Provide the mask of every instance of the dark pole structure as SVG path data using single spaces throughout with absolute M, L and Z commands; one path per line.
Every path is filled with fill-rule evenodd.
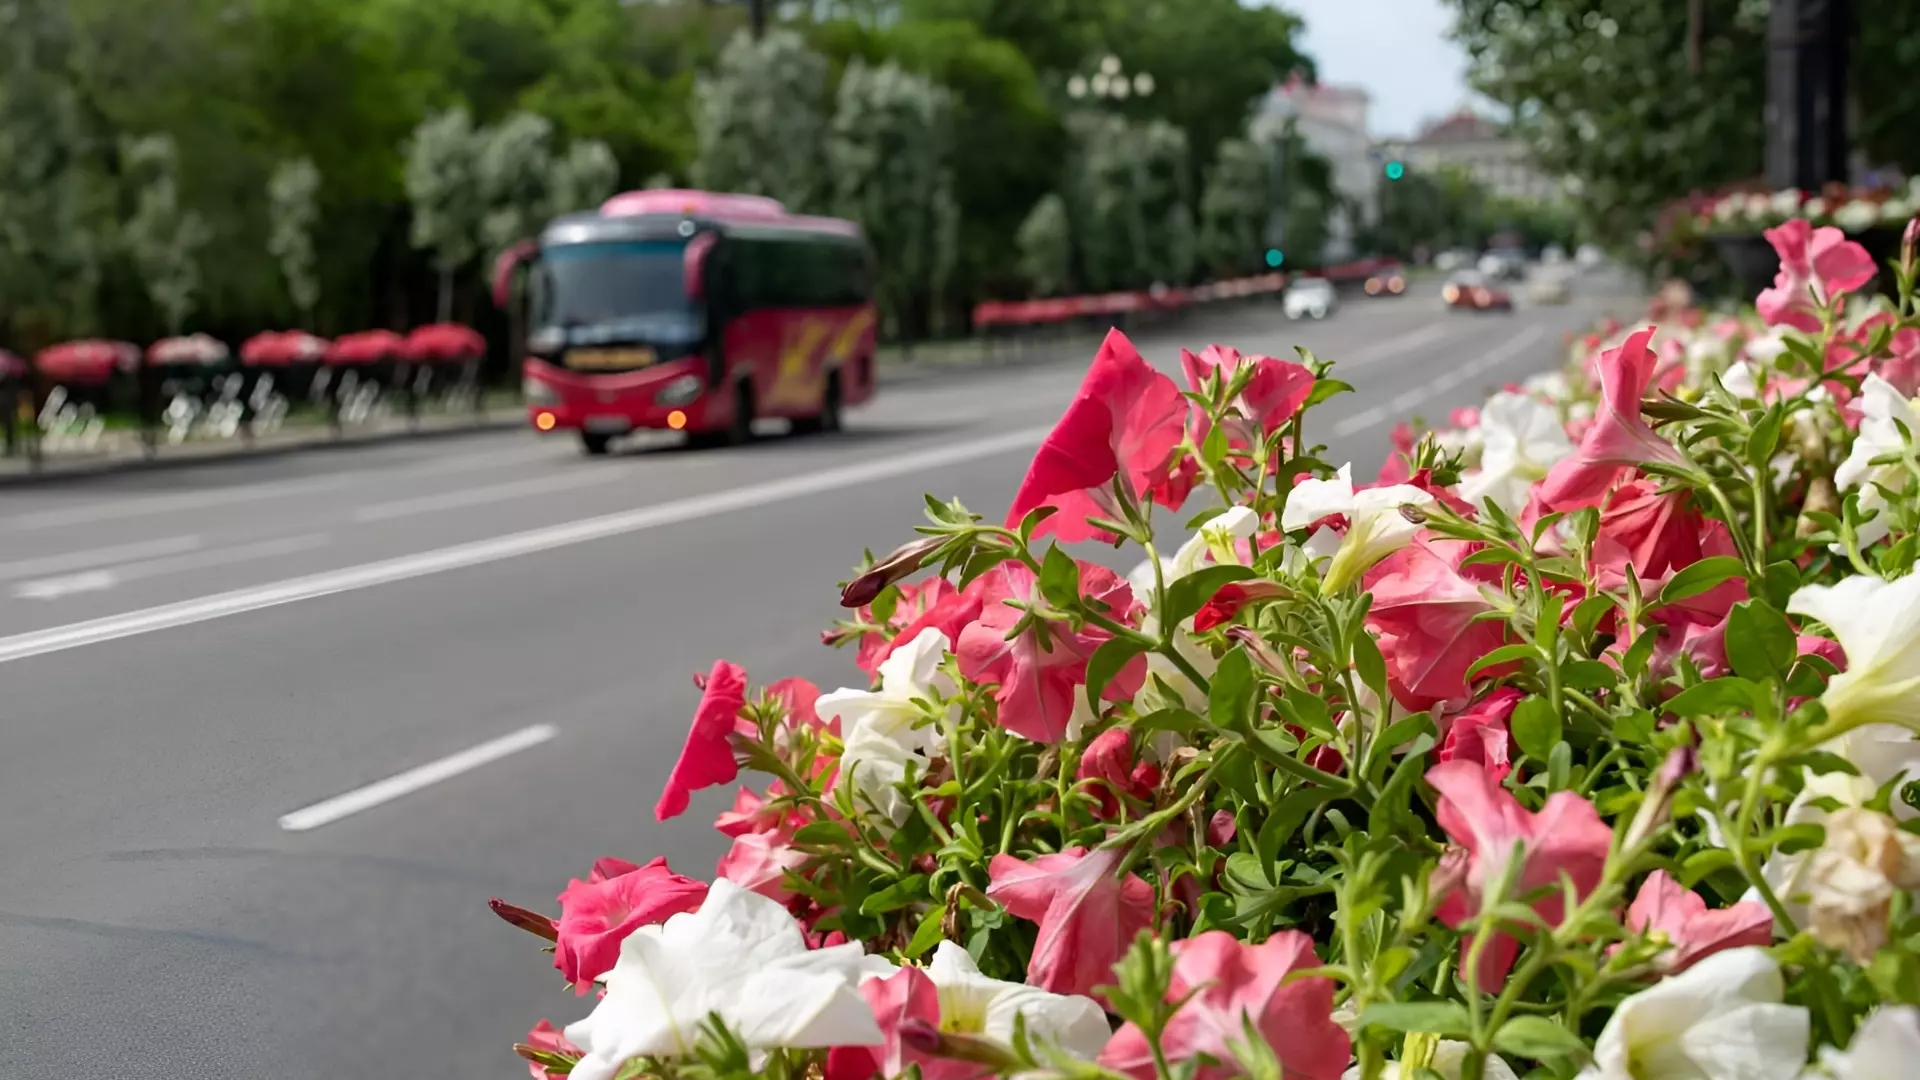
M 1775 188 L 1795 187 L 1812 192 L 1827 182 L 1847 181 L 1849 146 L 1847 120 L 1849 41 L 1852 28 L 1849 0 L 1772 0 L 1770 11 L 1766 164 L 1767 181 Z
M 763 38 L 766 28 L 766 8 L 767 0 L 748 0 L 751 33 L 753 38 L 757 40 Z

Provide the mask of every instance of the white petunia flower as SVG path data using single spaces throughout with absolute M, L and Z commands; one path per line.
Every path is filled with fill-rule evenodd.
M 611 1080 L 635 1057 L 684 1057 L 692 1052 L 708 1014 L 715 1014 L 751 1049 L 881 1045 L 883 1038 L 871 1010 L 856 987 L 863 978 L 886 975 L 892 965 L 867 956 L 859 943 L 810 950 L 798 924 L 782 905 L 722 879 L 715 881 L 697 912 L 676 914 L 662 924 L 640 927 L 623 941 L 617 965 L 605 976 L 606 994 L 589 1016 L 565 1028 L 565 1037 L 586 1052 L 571 1074 L 574 1080 Z
M 1784 328 L 1774 327 L 1748 340 L 1742 350 L 1746 358 L 1763 367 L 1771 367 L 1776 359 L 1787 351 Z
M 1736 398 L 1746 400 L 1757 400 L 1760 395 L 1760 389 L 1754 366 L 1746 360 L 1739 360 L 1732 364 L 1720 374 L 1721 385 Z
M 1790 613 L 1812 617 L 1829 626 L 1846 654 L 1847 670 L 1832 677 L 1820 700 L 1835 723 L 1859 722 L 1896 724 L 1920 732 L 1920 574 L 1889 582 L 1868 575 L 1855 575 L 1833 586 L 1807 585 L 1794 593 L 1787 604 Z
M 1824 1047 L 1819 1058 L 1825 1074 L 1833 1080 L 1910 1080 L 1920 1059 L 1920 1010 L 1910 1006 L 1888 1006 L 1875 1011 L 1856 1031 L 1847 1051 Z
M 1849 233 L 1857 233 L 1870 228 L 1879 220 L 1879 208 L 1875 204 L 1862 200 L 1854 200 L 1838 208 L 1833 214 L 1834 223 Z
M 1531 396 L 1543 397 L 1550 401 L 1556 402 L 1566 399 L 1571 393 L 1570 385 L 1562 371 L 1551 371 L 1527 377 L 1522 383 L 1522 390 Z
M 1859 506 L 1862 511 L 1879 510 L 1878 516 L 1860 527 L 1858 538 L 1863 548 L 1885 537 L 1889 531 L 1888 515 L 1892 511 L 1879 487 L 1900 491 L 1906 483 L 1906 472 L 1900 464 L 1873 466 L 1875 458 L 1906 453 L 1909 447 L 1898 426 L 1904 424 L 1909 432 L 1920 433 L 1920 413 L 1897 389 L 1877 374 L 1869 374 L 1862 382 L 1860 406 L 1863 417 L 1848 458 L 1835 470 L 1834 481 L 1841 492 L 1861 487 Z
M 1322 580 L 1323 592 L 1334 592 L 1344 588 L 1376 563 L 1409 544 L 1422 526 L 1402 512 L 1402 506 L 1424 507 L 1434 502 L 1432 494 L 1411 485 L 1395 485 L 1354 491 L 1349 463 L 1331 480 L 1306 479 L 1298 482 L 1289 494 L 1282 512 L 1282 528 L 1290 532 L 1331 516 L 1345 516 L 1349 524 Z
M 1096 1057 L 1111 1037 L 1111 1028 L 1101 1005 L 1085 996 L 1053 994 L 1035 987 L 985 977 L 964 947 L 942 940 L 926 970 L 939 996 L 941 1029 L 946 1032 L 984 1036 L 1010 1046 L 1014 1039 L 1017 1020 L 1024 1022 L 1028 1034 L 1087 1061 Z
M 872 806 L 897 828 L 911 811 L 911 803 L 895 787 L 905 779 L 910 764 L 922 775 L 942 735 L 920 702 L 952 694 L 952 683 L 939 667 L 950 653 L 950 641 L 940 630 L 928 628 L 890 654 L 879 667 L 880 690 L 868 691 L 843 688 L 820 696 L 815 709 L 824 720 L 840 719 L 844 746 L 833 788 L 850 787 L 857 807 Z
M 1535 483 L 1544 477 L 1555 464 L 1572 454 L 1574 448 L 1555 409 L 1518 394 L 1502 393 L 1494 395 L 1480 412 L 1484 444 L 1480 468 L 1462 478 L 1459 494 L 1476 507 L 1489 500 L 1510 513 L 1518 513 L 1526 505 Z
M 1688 969 L 1626 999 L 1618 1006 L 1597 1041 L 1592 1064 L 1580 1074 L 1580 1080 L 1796 1080 L 1806 1059 L 1811 1023 L 1805 1008 L 1783 1004 L 1785 985 L 1779 966 L 1762 948 L 1744 947 L 1715 954 Z

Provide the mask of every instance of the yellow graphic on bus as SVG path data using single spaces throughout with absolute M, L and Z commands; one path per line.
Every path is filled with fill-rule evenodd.
M 779 354 L 774 382 L 768 393 L 768 404 L 778 406 L 798 405 L 811 401 L 817 392 L 814 383 L 812 363 L 822 343 L 833 328 L 830 321 L 822 319 L 807 319 L 799 324 L 788 337 Z
M 828 353 L 828 359 L 833 363 L 843 363 L 852 358 L 852 354 L 863 336 L 872 325 L 874 316 L 872 310 L 864 310 L 850 320 L 835 339 Z

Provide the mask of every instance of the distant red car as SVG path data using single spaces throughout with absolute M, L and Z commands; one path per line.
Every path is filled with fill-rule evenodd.
M 1442 297 L 1445 306 L 1450 310 L 1511 312 L 1513 308 L 1512 296 L 1505 290 L 1486 284 L 1477 277 L 1470 277 L 1463 275 L 1452 280 L 1443 288 Z

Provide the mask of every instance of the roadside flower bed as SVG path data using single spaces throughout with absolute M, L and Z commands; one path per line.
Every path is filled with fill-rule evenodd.
M 1401 430 L 1398 451 L 1371 483 L 1320 454 L 1316 407 L 1348 390 L 1319 359 L 1183 352 L 1176 382 L 1112 334 L 998 523 L 930 498 L 918 538 L 860 569 L 841 594 L 851 617 L 825 634 L 870 678 L 831 692 L 714 663 L 656 817 L 683 815 L 694 793 L 756 775 L 714 825 L 733 841 L 712 882 L 609 858 L 560 893 L 558 918 L 495 900 L 496 913 L 551 944 L 554 968 L 583 1000 L 562 1030 L 542 1021 L 517 1048 L 536 1077 L 968 1078 L 1009 1075 L 1155 1080 L 1546 1077 L 1594 1080 L 1892 1080 L 1920 1062 L 1920 796 L 1919 473 L 1920 341 L 1909 243 L 1896 306 L 1860 293 L 1877 268 L 1842 237 L 1799 220 L 1768 233 L 1784 262 L 1776 286 L 1744 317 L 1674 312 L 1664 327 L 1612 328 L 1576 343 L 1568 368 L 1504 390 L 1435 431 Z M 1121 550 L 1124 576 L 1086 557 Z

